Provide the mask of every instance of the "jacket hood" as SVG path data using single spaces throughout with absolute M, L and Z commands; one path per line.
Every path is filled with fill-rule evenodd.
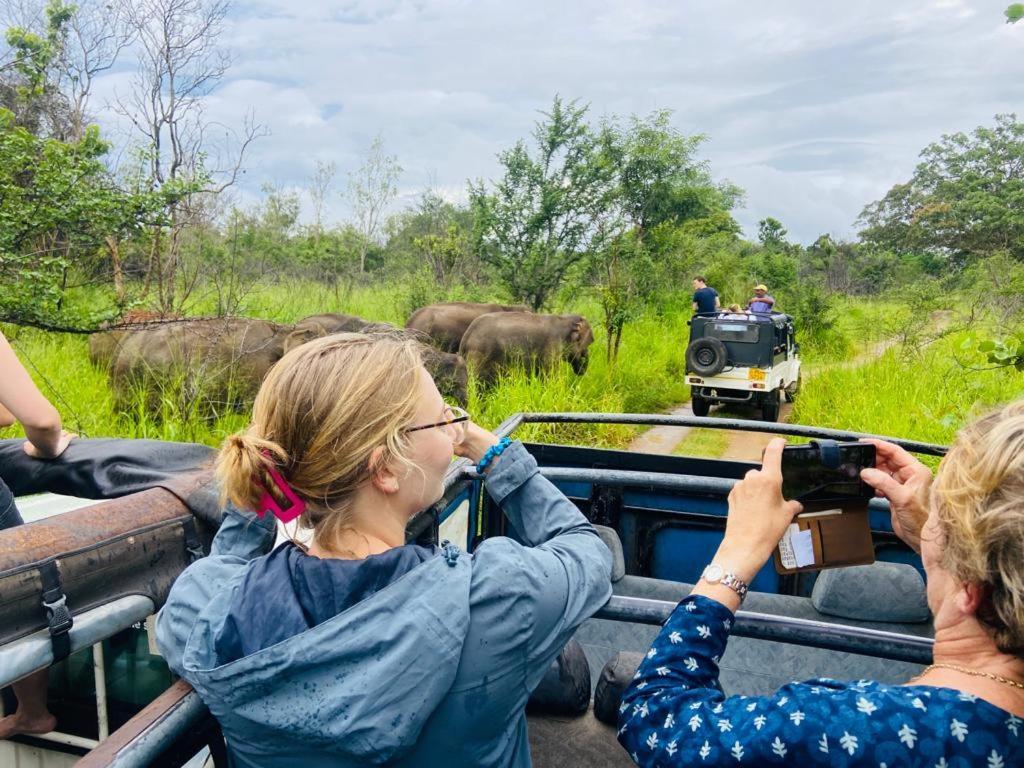
M 278 753 L 293 745 L 299 750 L 313 749 L 345 756 L 362 763 L 379 763 L 394 760 L 415 744 L 424 724 L 449 691 L 458 668 L 469 623 L 470 557 L 449 544 L 444 550 L 370 596 L 323 623 L 242 658 L 225 662 L 217 656 L 217 641 L 239 583 L 216 598 L 203 610 L 185 647 L 182 661 L 185 674 L 228 733 L 245 733 L 246 748 Z

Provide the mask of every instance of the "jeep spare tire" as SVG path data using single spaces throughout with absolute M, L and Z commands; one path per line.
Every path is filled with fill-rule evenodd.
M 725 368 L 727 360 L 727 351 L 723 342 L 715 338 L 702 338 L 692 341 L 686 350 L 686 360 L 687 370 L 702 376 L 715 376 Z

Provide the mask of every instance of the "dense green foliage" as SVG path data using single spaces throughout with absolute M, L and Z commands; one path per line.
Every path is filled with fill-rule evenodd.
M 0 108 L 0 242 L 0 283 L 19 288 L 0 292 L 0 316 L 34 322 L 57 316 L 66 293 L 72 289 L 68 275 L 74 270 L 73 280 L 80 281 L 94 272 L 109 239 L 119 239 L 137 231 L 159 214 L 164 198 L 152 193 L 131 193 L 123 191 L 112 180 L 101 160 L 108 148 L 95 128 L 88 129 L 79 141 L 66 142 L 38 137 L 15 123 L 13 112 Z M 76 319 L 86 324 L 104 318 L 104 310 Z
M 1024 125 L 1013 114 L 997 115 L 994 127 L 979 127 L 970 134 L 958 133 L 947 135 L 925 149 L 911 179 L 892 188 L 883 199 L 867 207 L 860 217 L 865 228 L 860 234 L 866 243 L 901 253 L 923 252 L 948 259 L 954 268 L 959 268 L 978 257 L 1004 251 L 1024 261 Z

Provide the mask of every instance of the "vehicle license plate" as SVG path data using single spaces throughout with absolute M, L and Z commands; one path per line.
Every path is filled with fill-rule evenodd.
M 752 381 L 765 381 L 765 371 L 757 368 L 750 368 L 748 374 L 748 379 Z

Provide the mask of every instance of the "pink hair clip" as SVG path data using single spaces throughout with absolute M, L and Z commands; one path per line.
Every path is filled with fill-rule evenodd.
M 282 508 L 273 496 L 260 482 L 256 481 L 257 485 L 265 490 L 258 504 L 257 515 L 262 519 L 267 512 L 271 513 L 283 523 L 288 523 L 300 516 L 305 510 L 306 506 L 304 501 L 299 497 L 278 472 L 273 465 L 269 464 L 267 468 L 270 475 L 279 490 L 290 503 L 287 507 Z M 262 451 L 263 455 L 271 459 L 270 451 Z

